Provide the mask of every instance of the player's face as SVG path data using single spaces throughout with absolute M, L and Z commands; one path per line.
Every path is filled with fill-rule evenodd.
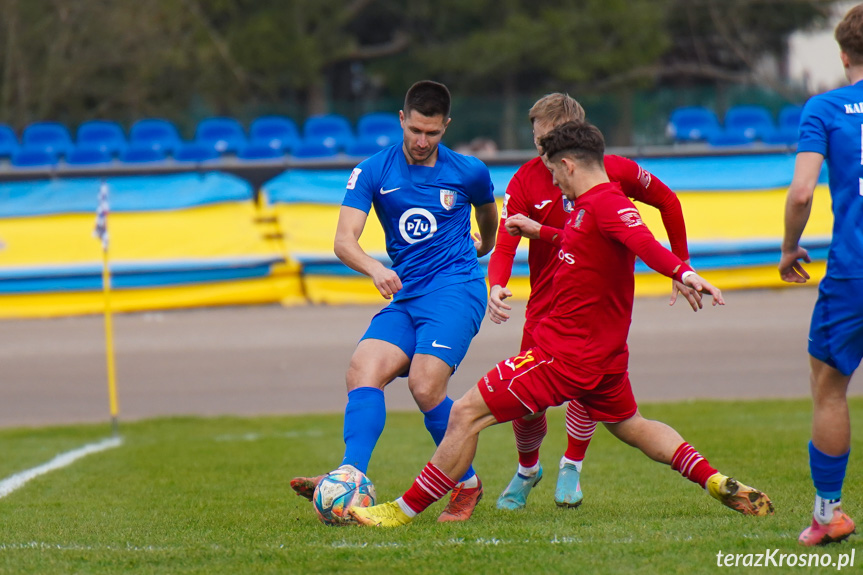
M 410 111 L 406 114 L 400 110 L 400 117 L 404 138 L 403 148 L 409 164 L 420 165 L 434 165 L 437 155 L 438 146 L 451 119 L 440 116 L 426 116 L 414 111 Z
M 539 121 L 533 123 L 533 132 L 534 144 L 539 155 L 544 158 L 542 148 L 539 142 L 540 142 L 541 138 L 548 134 L 552 130 L 554 126 L 550 123 Z
M 546 164 L 552 175 L 554 185 L 558 186 L 566 198 L 572 201 L 576 198 L 575 190 L 573 187 L 573 165 L 565 159 L 552 162 L 546 160 Z

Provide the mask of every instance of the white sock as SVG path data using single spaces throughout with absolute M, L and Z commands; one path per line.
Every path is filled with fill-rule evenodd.
M 564 465 L 568 463 L 574 465 L 580 474 L 582 470 L 583 459 L 582 461 L 577 461 L 569 459 L 565 455 L 561 458 L 559 466 L 562 469 Z
M 518 470 L 518 474 L 527 477 L 534 477 L 538 474 L 540 467 L 539 462 L 533 466 L 529 467 L 524 467 L 519 463 Z
M 419 514 L 413 510 L 403 501 L 403 498 L 399 497 L 396 502 L 404 514 L 405 513 L 408 517 L 414 518 Z
M 479 486 L 478 480 L 478 476 L 474 475 L 466 481 L 458 483 L 455 487 L 466 488 L 475 488 Z
M 834 510 L 841 506 L 841 500 L 837 499 L 831 500 L 825 499 L 816 494 L 815 498 L 814 513 L 814 518 L 824 526 L 832 521 Z

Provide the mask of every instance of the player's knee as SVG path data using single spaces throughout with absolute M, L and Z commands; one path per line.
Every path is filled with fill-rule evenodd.
M 455 401 L 452 408 L 450 418 L 449 427 L 455 427 L 461 430 L 465 433 L 477 433 L 482 429 L 494 422 L 493 418 L 480 393 L 473 389 L 467 392 L 463 397 Z

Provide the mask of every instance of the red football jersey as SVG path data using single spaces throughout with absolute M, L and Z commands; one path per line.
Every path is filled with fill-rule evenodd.
M 595 374 L 621 373 L 627 370 L 628 360 L 627 336 L 631 321 L 634 293 L 634 261 L 636 255 L 657 272 L 679 280 L 684 272 L 691 269 L 681 259 L 662 247 L 642 221 L 634 204 L 623 194 L 619 183 L 609 183 L 595 186 L 574 201 L 569 221 L 565 224 L 560 248 L 555 256 L 560 262 L 553 281 L 552 307 L 535 329 L 534 336 L 537 346 L 568 367 Z
M 521 237 L 509 235 L 505 228 L 505 220 L 511 215 L 522 214 L 544 225 L 561 229 L 569 216 L 568 206 L 559 188 L 554 185 L 551 174 L 538 156 L 519 168 L 507 187 L 494 251 L 491 256 L 488 269 L 489 285 L 506 286 L 510 278 L 516 250 Z M 619 182 L 624 193 L 631 198 L 660 209 L 672 250 L 682 260 L 689 259 L 684 219 L 678 198 L 665 184 L 631 160 L 619 156 L 605 155 L 605 167 L 610 180 Z M 546 315 L 552 304 L 551 282 L 558 263 L 556 246 L 541 240 L 530 241 L 528 258 L 531 291 L 526 310 L 526 324 L 537 321 Z

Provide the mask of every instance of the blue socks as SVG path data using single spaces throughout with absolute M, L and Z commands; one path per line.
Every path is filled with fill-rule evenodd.
M 454 402 L 448 395 L 440 404 L 431 410 L 424 413 L 424 422 L 427 429 L 434 441 L 435 445 L 439 445 L 445 434 L 451 409 Z M 467 480 L 475 476 L 475 471 L 471 465 L 465 474 L 459 481 L 459 483 Z
M 349 464 L 366 474 L 373 449 L 385 426 L 386 416 L 385 398 L 383 390 L 371 387 L 360 387 L 348 392 L 348 402 L 345 410 L 344 425 L 344 432 L 345 452 L 342 465 Z
M 841 498 L 841 493 L 850 453 L 850 451 L 840 456 L 830 456 L 817 449 L 810 440 L 809 445 L 809 453 L 811 476 L 818 496 L 826 500 L 835 500 Z

